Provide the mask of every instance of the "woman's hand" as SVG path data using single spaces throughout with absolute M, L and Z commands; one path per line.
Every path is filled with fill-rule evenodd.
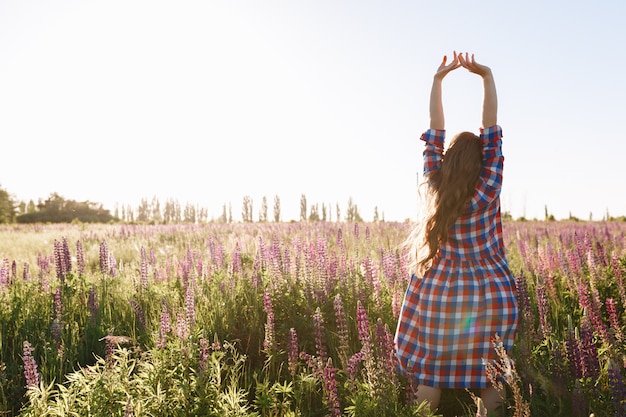
M 453 53 L 453 59 L 450 64 L 446 65 L 447 60 L 447 56 L 444 55 L 442 62 L 437 70 L 435 74 L 435 79 L 441 80 L 450 72 L 455 69 L 459 68 L 462 64 L 460 60 L 461 54 L 457 55 L 456 50 Z
M 471 61 L 467 52 L 464 57 L 460 53 L 458 57 L 462 66 L 471 72 L 480 75 L 483 80 L 484 96 L 483 101 L 482 124 L 483 128 L 491 127 L 497 124 L 497 106 L 498 108 L 497 96 L 495 84 L 491 69 L 489 67 L 477 63 L 474 58 L 474 54 L 471 55 Z
M 484 78 L 492 75 L 491 69 L 489 67 L 480 64 L 475 61 L 474 54 L 471 55 L 471 61 L 467 52 L 464 58 L 462 53 L 458 55 L 458 59 L 463 67 L 467 69 L 471 72 L 479 75 Z

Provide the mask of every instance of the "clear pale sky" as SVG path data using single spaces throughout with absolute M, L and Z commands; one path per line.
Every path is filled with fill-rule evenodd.
M 46 198 L 54 191 L 68 199 L 99 202 L 113 211 L 116 203 L 136 207 L 142 198 L 174 199 L 208 208 L 210 216 L 219 217 L 224 204 L 232 203 L 234 219 L 240 220 L 243 196 L 250 195 L 256 220 L 263 196 L 267 197 L 271 218 L 274 196 L 280 196 L 283 220 L 298 219 L 301 194 L 309 204 L 329 205 L 334 219 L 337 202 L 344 213 L 350 196 L 365 220 L 372 220 L 375 205 L 387 221 L 417 217 L 416 173 L 421 172 L 421 132 L 428 127 L 428 99 L 432 76 L 444 55 L 456 50 L 476 53 L 476 60 L 493 68 L 499 96 L 499 124 L 503 127 L 505 163 L 502 209 L 516 216 L 543 218 L 545 205 L 558 219 L 572 214 L 581 218 L 626 215 L 626 93 L 624 44 L 626 40 L 626 1 L 469 1 L 270 0 L 176 1 L 0 0 L 0 186 L 19 200 Z M 449 137 L 461 130 L 479 131 L 483 84 L 477 76 L 458 69 L 444 80 L 444 103 Z

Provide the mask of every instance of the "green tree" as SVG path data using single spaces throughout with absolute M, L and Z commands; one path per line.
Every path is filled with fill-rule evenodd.
M 0 223 L 11 223 L 15 222 L 16 216 L 16 203 L 7 191 L 0 187 Z
M 36 212 L 27 213 L 17 216 L 16 219 L 18 223 L 68 223 L 76 220 L 87 223 L 92 223 L 96 222 L 105 223 L 116 219 L 108 211 L 104 209 L 101 204 L 87 201 L 81 202 L 73 200 L 67 200 L 57 193 L 53 193 L 45 201 L 38 203 Z

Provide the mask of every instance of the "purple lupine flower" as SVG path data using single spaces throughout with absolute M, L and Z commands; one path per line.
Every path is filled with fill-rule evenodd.
M 599 307 L 595 301 L 597 300 L 591 298 L 589 292 L 589 288 L 582 280 L 578 289 L 580 306 L 586 311 L 595 331 L 604 341 L 609 342 L 608 335 L 608 330 L 602 319 L 599 311 Z M 597 299 L 597 291 L 594 292 Z
M 15 260 L 13 260 L 11 266 L 11 276 L 13 281 L 15 281 L 17 277 L 17 265 Z
M 288 365 L 288 368 L 292 377 L 295 377 L 298 367 L 299 349 L 297 333 L 295 328 L 290 328 L 289 335 Z
M 198 344 L 199 342 L 199 351 L 198 366 L 201 371 L 205 371 L 208 369 L 208 365 L 210 356 L 210 350 L 209 343 L 208 339 L 204 338 L 200 338 Z
M 619 293 L 624 309 L 626 309 L 626 283 L 624 283 L 622 269 L 621 269 L 619 257 L 615 253 L 611 260 L 611 265 L 614 273 L 615 281 L 617 284 Z
M 32 278 L 32 277 L 29 271 L 29 265 L 26 261 L 23 266 L 23 281 L 26 282 L 30 281 Z
M 609 316 L 609 321 L 611 325 L 611 329 L 616 340 L 621 344 L 622 344 L 624 340 L 624 336 L 622 332 L 622 328 L 615 300 L 612 298 L 607 298 L 605 301 L 606 308 Z
M 600 242 L 601 241 L 596 241 L 596 257 L 597 263 L 601 266 L 607 266 L 607 261 L 604 248 Z
M 231 256 L 232 269 L 232 273 L 235 274 L 241 274 L 242 270 L 242 266 L 241 249 L 239 243 L 240 242 L 236 242 L 235 247 Z
M 1 265 L 0 266 L 0 288 L 5 287 L 10 285 L 10 280 L 9 269 L 3 264 Z
M 100 263 L 100 269 L 103 274 L 109 274 L 109 255 L 108 246 L 105 240 L 103 240 L 100 245 L 99 257 Z
M 575 379 L 583 377 L 584 364 L 580 350 L 580 346 L 576 337 L 576 332 L 572 325 L 571 315 L 568 319 L 568 327 L 566 343 L 566 350 L 568 362 L 569 375 Z
M 147 290 L 149 285 L 148 280 L 148 262 L 145 248 L 142 246 L 140 250 L 140 254 L 141 258 L 140 263 L 140 277 L 141 287 L 145 290 L 146 288 Z
M 170 314 L 166 304 L 164 300 L 162 302 L 162 309 L 160 317 L 160 337 L 158 342 L 157 347 L 162 349 L 166 347 L 167 343 L 167 335 L 171 332 L 170 319 Z
M 62 237 L 63 261 L 64 259 L 65 265 L 65 270 L 66 274 L 71 273 L 72 269 L 71 255 L 70 252 L 69 245 L 68 241 L 66 237 Z
M 140 324 L 142 328 L 146 329 L 146 319 L 143 310 L 139 304 L 135 299 L 131 298 L 130 297 L 129 302 L 135 313 L 136 321 Z
M 123 417 L 134 417 L 134 409 L 132 405 L 132 403 L 129 399 L 126 405 Z
M 54 306 L 53 304 L 55 318 L 60 319 L 58 320 L 62 319 L 63 311 L 62 289 L 61 285 L 55 290 L 54 297 Z
M 362 351 L 360 351 L 351 356 L 348 361 L 347 373 L 348 377 L 348 381 L 352 387 L 356 382 L 358 374 L 359 366 L 364 360 L 364 355 Z
M 306 363 L 307 367 L 311 369 L 313 377 L 321 379 L 323 377 L 323 363 L 319 359 L 319 358 L 306 352 L 302 351 L 299 356 L 302 361 Z
M 77 275 L 81 276 L 85 274 L 85 266 L 84 251 L 82 243 L 80 240 L 77 240 L 76 245 L 77 270 Z
M 357 303 L 357 321 L 358 337 L 362 344 L 365 345 L 371 343 L 368 315 L 362 304 L 360 300 Z
M 598 358 L 598 351 L 593 339 L 593 329 L 589 319 L 586 315 L 581 318 L 580 329 L 580 340 L 579 338 L 581 356 L 584 366 L 584 376 L 595 379 L 599 376 L 600 368 Z
M 524 273 L 520 272 L 515 278 L 517 297 L 519 305 L 520 315 L 521 317 L 520 324 L 523 329 L 534 334 L 533 316 L 526 278 Z
M 318 306 L 313 316 L 315 332 L 315 339 L 316 353 L 321 363 L 325 363 L 328 357 L 327 350 L 325 334 L 324 320 L 321 311 Z
M 63 248 L 61 243 L 55 239 L 54 242 L 54 254 L 55 266 L 57 277 L 63 284 L 66 276 L 66 263 L 64 259 L 64 253 Z
M 353 233 L 355 238 L 359 239 L 359 226 L 357 222 L 355 222 L 354 225 Z
M 332 362 L 332 358 L 329 358 L 323 371 L 323 390 L 325 394 L 326 404 L 331 416 L 334 417 L 341 417 L 341 412 L 337 389 L 336 372 Z
M 109 267 L 109 273 L 112 278 L 116 277 L 117 273 L 117 264 L 115 256 L 111 253 L 109 253 L 109 263 L 108 261 Z
M 46 293 L 50 291 L 50 283 L 48 277 L 50 270 L 50 263 L 49 258 L 44 256 L 40 253 L 38 253 L 37 262 L 39 269 L 39 277 L 41 281 L 41 287 L 42 291 Z M 2 282 L 1 275 L 2 271 L 2 267 L 0 265 L 0 283 Z
M 50 330 L 51 330 L 51 335 L 52 339 L 54 342 L 57 349 L 58 350 L 60 350 L 62 345 L 61 335 L 62 331 L 61 324 L 60 320 L 58 318 L 54 318 L 52 322 Z
M 88 309 L 90 317 L 90 322 L 92 326 L 95 326 L 97 320 L 98 314 L 98 309 L 99 311 L 98 304 L 97 295 L 95 285 L 92 285 L 89 290 L 88 297 Z
M 365 234 L 365 238 L 367 242 L 370 242 L 371 238 L 371 234 L 369 226 L 366 226 Z
M 391 382 L 394 386 L 397 382 L 396 365 L 396 353 L 394 345 L 393 336 L 389 330 L 388 326 L 384 324 L 381 318 L 378 318 L 376 325 L 375 337 L 376 343 L 377 361 L 382 371 L 382 375 L 387 382 Z
M 275 344 L 274 314 L 273 309 L 272 300 L 270 295 L 268 291 L 264 291 L 263 300 L 264 310 L 266 313 L 267 317 L 265 325 L 265 336 L 264 340 L 263 345 L 264 350 L 269 351 L 273 351 Z
M 345 251 L 345 247 L 342 234 L 342 230 L 340 227 L 337 232 L 337 245 L 341 250 L 343 252 Z
M 153 267 L 156 267 L 156 259 L 155 252 L 153 248 L 151 248 L 149 253 L 149 257 L 150 263 Z
M 38 371 L 37 364 L 32 354 L 34 350 L 31 345 L 28 341 L 23 341 L 23 354 L 22 358 L 24 365 L 24 374 L 26 382 L 26 388 L 35 387 L 39 386 L 39 376 Z
M 380 384 L 379 377 L 377 373 L 376 360 L 374 353 L 374 347 L 371 340 L 368 316 L 360 300 L 357 303 L 357 324 L 359 339 L 362 344 L 361 352 L 363 353 L 363 358 L 364 366 L 366 371 L 367 381 L 373 395 L 376 397 L 380 397 Z
M 617 365 L 613 360 L 609 360 L 608 372 L 608 379 L 611 392 L 614 411 L 614 416 L 626 416 L 626 389 L 623 377 L 619 367 Z
M 112 366 L 114 362 L 115 345 L 114 338 L 111 332 L 109 332 L 108 336 L 104 337 L 105 343 L 105 361 L 107 365 L 108 366 Z
M 536 290 L 536 294 L 539 313 L 541 331 L 544 339 L 549 338 L 552 333 L 552 330 L 549 318 L 550 311 L 548 301 L 548 299 L 545 286 L 541 285 L 537 285 Z

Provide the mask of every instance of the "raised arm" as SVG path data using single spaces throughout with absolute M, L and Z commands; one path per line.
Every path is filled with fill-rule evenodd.
M 430 129 L 445 130 L 445 121 L 442 100 L 442 82 L 444 77 L 451 71 L 461 66 L 460 58 L 455 51 L 451 64 L 446 65 L 447 60 L 447 56 L 444 56 L 442 62 L 434 76 L 431 90 L 430 101 Z
M 492 72 L 490 68 L 484 65 L 479 64 L 475 61 L 473 53 L 470 60 L 468 52 L 466 53 L 464 58 L 460 53 L 458 57 L 462 66 L 471 72 L 479 75 L 483 78 L 484 94 L 483 104 L 482 125 L 483 128 L 487 128 L 497 124 L 497 97 L 495 84 Z

